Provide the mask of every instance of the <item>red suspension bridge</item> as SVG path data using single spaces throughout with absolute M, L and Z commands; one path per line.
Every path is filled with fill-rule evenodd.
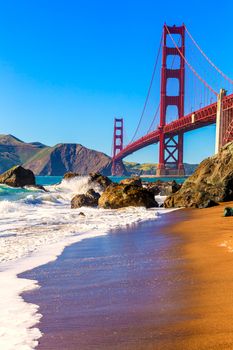
M 174 26 L 170 27 L 165 24 L 163 28 L 163 32 L 149 88 L 138 125 L 131 141 L 125 147 L 123 143 L 124 137 L 123 118 L 115 118 L 113 144 L 112 175 L 122 175 L 124 168 L 122 159 L 138 150 L 153 144 L 159 143 L 159 162 L 157 172 L 157 176 L 181 176 L 185 174 L 183 161 L 184 133 L 216 123 L 216 152 L 226 143 L 233 140 L 233 81 L 216 66 L 199 46 L 184 24 L 180 27 Z M 156 84 L 156 74 L 160 53 L 162 57 L 162 64 L 160 76 L 160 91 L 153 96 Z M 158 105 L 154 107 L 153 103 L 159 96 Z M 201 59 L 197 59 L 197 51 Z M 195 58 L 195 64 L 190 62 Z M 186 44 L 188 38 L 190 45 Z M 151 113 L 153 118 L 151 122 Z

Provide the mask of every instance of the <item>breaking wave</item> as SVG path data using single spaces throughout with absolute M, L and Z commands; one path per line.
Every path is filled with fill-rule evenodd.
M 34 349 L 37 345 L 41 332 L 33 326 L 38 322 L 41 316 L 38 312 L 38 306 L 25 303 L 20 294 L 24 291 L 37 287 L 37 282 L 18 278 L 18 274 L 55 259 L 67 245 L 76 242 L 101 235 L 105 235 L 112 229 L 144 220 L 155 219 L 159 211 L 155 209 L 135 208 L 131 207 L 119 210 L 109 210 L 93 208 L 82 208 L 74 210 L 69 209 L 71 198 L 76 194 L 86 193 L 88 189 L 92 188 L 89 177 L 85 176 L 63 181 L 59 184 L 46 186 L 47 192 L 32 188 L 18 189 L 13 189 L 6 186 L 0 186 L 0 211 L 1 215 L 0 228 L 0 306 L 1 310 L 0 317 L 0 349 L 7 350 Z M 93 190 L 100 191 L 99 185 L 95 185 Z M 81 210 L 85 216 L 79 216 Z M 165 210 L 158 210 L 164 214 Z

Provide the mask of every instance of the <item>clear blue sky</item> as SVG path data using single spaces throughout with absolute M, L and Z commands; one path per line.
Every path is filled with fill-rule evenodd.
M 160 39 L 163 23 L 176 24 L 186 23 L 195 38 L 216 64 L 233 78 L 233 50 L 232 39 L 233 35 L 232 24 L 233 2 L 227 0 L 219 3 L 207 0 L 186 1 L 124 0 L 111 1 L 95 0 L 36 0 L 7 1 L 0 0 L 0 133 L 10 133 L 26 141 L 40 141 L 51 146 L 60 142 L 76 142 L 110 154 L 112 141 L 113 121 L 114 116 L 124 116 L 128 138 L 132 135 L 138 120 L 146 94 L 154 62 L 154 58 Z M 214 126 L 185 135 L 185 161 L 197 162 L 214 151 Z M 127 159 L 148 162 L 157 161 L 157 146 L 152 146 L 133 155 Z

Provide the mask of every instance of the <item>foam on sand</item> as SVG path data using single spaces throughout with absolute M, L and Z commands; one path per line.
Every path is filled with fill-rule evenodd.
M 122 226 L 126 226 L 144 220 L 155 219 L 159 213 L 167 213 L 164 209 L 127 208 L 118 210 L 109 210 L 93 208 L 82 208 L 74 210 L 70 210 L 70 201 L 75 193 L 85 193 L 90 187 L 88 177 L 82 177 L 63 182 L 59 185 L 48 186 L 49 192 L 44 192 L 32 190 L 12 191 L 12 195 L 8 194 L 0 203 L 1 220 L 0 225 L 0 308 L 0 350 L 26 350 L 35 349 L 41 336 L 40 330 L 35 327 L 41 317 L 38 311 L 38 306 L 26 303 L 20 295 L 24 292 L 38 287 L 37 281 L 28 280 L 17 277 L 18 274 L 49 262 L 56 259 L 67 245 L 86 239 L 106 234 L 112 229 Z M 81 210 L 86 216 L 79 216 Z

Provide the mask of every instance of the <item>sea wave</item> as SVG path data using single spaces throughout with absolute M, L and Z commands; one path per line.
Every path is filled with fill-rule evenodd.
M 20 273 L 53 260 L 61 253 L 66 245 L 86 239 L 107 234 L 110 230 L 121 226 L 128 225 L 144 220 L 155 219 L 161 212 L 165 214 L 166 210 L 138 208 L 131 207 L 117 210 L 109 210 L 93 208 L 82 208 L 74 210 L 70 210 L 70 201 L 75 193 L 84 193 L 91 187 L 89 177 L 80 177 L 69 180 L 63 180 L 60 184 L 46 187 L 47 193 L 37 189 L 12 189 L 5 186 L 0 187 L 5 194 L 1 196 L 0 207 L 1 218 L 0 225 L 0 282 L 1 286 L 0 293 L 0 306 L 1 310 L 0 321 L 0 349 L 9 350 L 34 349 L 41 334 L 39 330 L 33 326 L 37 323 L 41 316 L 38 312 L 38 306 L 25 303 L 20 294 L 24 291 L 37 287 L 37 282 L 22 279 L 17 277 Z M 97 184 L 93 189 L 101 191 Z M 83 211 L 84 216 L 78 214 Z

